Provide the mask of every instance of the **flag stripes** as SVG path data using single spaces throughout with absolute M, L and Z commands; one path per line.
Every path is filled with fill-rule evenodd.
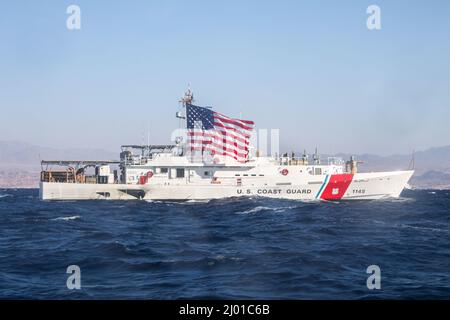
M 254 122 L 248 120 L 234 119 L 206 108 L 204 108 L 188 104 L 186 105 L 187 111 L 187 123 L 188 147 L 191 151 L 204 152 L 208 152 L 212 155 L 220 155 L 230 157 L 240 162 L 244 162 L 248 161 L 249 146 L 252 131 L 254 126 Z

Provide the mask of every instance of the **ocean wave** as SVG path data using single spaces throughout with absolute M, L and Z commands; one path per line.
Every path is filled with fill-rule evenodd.
M 180 201 L 162 200 L 158 200 L 144 199 L 146 200 L 141 200 L 148 203 L 159 204 L 170 205 L 174 205 L 182 203 L 186 203 L 188 201 Z
M 188 200 L 187 203 L 208 203 L 212 200 L 207 199 L 203 200 L 196 200 L 190 199 L 192 200 Z
M 63 217 L 58 217 L 50 220 L 55 221 L 62 221 L 60 220 L 65 221 L 76 220 L 81 218 L 81 216 L 77 215 L 73 216 Z
M 261 211 L 268 211 L 276 209 L 276 208 L 267 207 L 263 206 L 258 206 L 241 212 L 237 212 L 237 214 L 253 214 L 257 213 Z
M 248 209 L 244 211 L 236 212 L 236 214 L 254 214 L 263 211 L 271 211 L 276 213 L 280 213 L 295 209 L 300 208 L 303 206 L 301 205 L 293 205 L 291 206 L 280 206 L 276 207 L 262 206 L 257 206 L 253 208 Z M 307 204 L 304 202 L 302 202 L 302 204 Z
M 12 197 L 12 195 L 10 194 L 0 194 L 0 198 Z
M 417 200 L 413 198 L 403 197 L 386 197 L 388 198 L 384 198 L 375 200 L 372 200 L 376 202 L 395 203 L 399 203 L 414 202 Z
M 427 227 L 416 226 L 405 224 L 397 224 L 397 227 L 404 228 L 412 229 L 417 230 L 423 231 L 438 232 L 448 233 L 449 231 L 449 230 L 437 228 Z

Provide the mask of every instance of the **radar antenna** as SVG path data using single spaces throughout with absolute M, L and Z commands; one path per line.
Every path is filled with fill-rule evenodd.
M 185 106 L 189 104 L 192 104 L 195 100 L 194 101 L 194 96 L 189 83 L 188 88 L 188 89 L 184 94 L 184 98 L 183 96 L 179 102 L 183 104 L 183 106 Z
M 318 153 L 318 149 L 316 147 L 315 152 L 313 156 L 313 160 L 316 165 L 320 165 L 320 157 Z

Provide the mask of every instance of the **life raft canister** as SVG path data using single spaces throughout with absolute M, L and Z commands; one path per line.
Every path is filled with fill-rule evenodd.
M 285 176 L 288 175 L 289 172 L 288 169 L 286 169 L 286 168 L 282 170 L 281 173 L 281 174 Z
M 147 183 L 147 177 L 143 175 L 144 176 L 140 176 L 139 179 L 139 184 L 143 185 Z
M 139 177 L 139 184 L 143 185 L 148 183 L 148 180 L 153 177 L 153 173 L 152 171 L 148 171 L 146 174 Z

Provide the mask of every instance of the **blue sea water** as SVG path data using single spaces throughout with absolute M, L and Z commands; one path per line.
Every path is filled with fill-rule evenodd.
M 129 201 L 44 202 L 38 199 L 38 190 L 0 190 L 0 298 L 51 299 L 165 299 L 193 298 L 220 299 L 401 299 L 450 298 L 450 191 L 406 190 L 401 198 L 383 201 L 306 203 L 294 201 L 262 199 L 229 199 L 204 202 L 171 203 L 163 202 Z M 366 285 L 367 276 L 366 270 L 369 265 L 378 265 L 381 270 L 381 290 L 369 290 Z M 81 290 L 69 290 L 66 285 L 68 265 L 78 265 L 81 270 Z

